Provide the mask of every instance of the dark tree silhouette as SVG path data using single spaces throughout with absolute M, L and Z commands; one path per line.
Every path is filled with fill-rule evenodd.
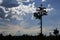
M 53 33 L 57 36 L 59 34 L 59 30 L 56 29 L 58 28 L 54 29 L 54 32 Z
M 50 31 L 49 35 L 52 36 L 52 33 Z
M 28 35 L 17 36 L 13 36 L 10 34 L 6 36 L 3 36 L 1 33 L 0 35 L 0 40 L 60 40 L 60 35 L 55 36 L 53 35 L 46 36 L 46 35 L 41 36 L 40 34 L 36 36 Z
M 47 9 L 41 5 L 43 4 L 40 5 L 42 6 L 38 7 L 38 8 L 34 14 L 34 16 L 35 18 L 40 20 L 40 23 L 41 33 L 42 35 L 42 16 L 47 15 L 47 11 L 43 9 Z

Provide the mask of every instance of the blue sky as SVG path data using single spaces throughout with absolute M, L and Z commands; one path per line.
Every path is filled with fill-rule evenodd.
M 45 8 L 46 6 L 46 10 L 48 13 L 47 12 L 48 15 L 47 16 L 43 16 L 43 33 L 48 35 L 50 33 L 48 32 L 53 32 L 54 29 L 57 28 L 60 30 L 60 8 L 58 7 L 60 7 L 59 3 L 60 5 L 60 0 L 9 0 L 11 1 L 7 0 L 0 0 L 0 33 L 3 33 L 3 35 L 10 35 L 8 34 L 15 35 L 21 35 L 25 34 L 30 35 L 38 35 L 40 32 L 40 28 L 38 22 L 39 24 L 39 20 L 35 19 L 35 17 L 33 15 L 34 12 L 36 12 L 36 9 L 40 6 L 41 2 Z

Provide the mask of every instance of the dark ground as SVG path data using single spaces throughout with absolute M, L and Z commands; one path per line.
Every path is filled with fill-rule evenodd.
M 60 35 L 50 35 L 48 36 L 44 35 L 40 35 L 40 34 L 36 36 L 30 36 L 26 35 L 20 36 L 10 36 L 12 35 L 3 36 L 1 33 L 0 36 L 0 40 L 60 40 Z

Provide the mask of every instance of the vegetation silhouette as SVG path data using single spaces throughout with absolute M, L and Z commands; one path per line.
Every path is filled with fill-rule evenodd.
M 40 6 L 40 7 L 37 8 L 35 14 L 34 12 L 34 16 L 35 18 L 40 20 L 40 27 L 41 31 L 40 29 L 41 33 L 40 32 L 41 36 L 43 35 L 42 30 L 42 16 L 47 15 L 47 11 L 45 9 L 47 8 L 43 7 L 42 3 Z
M 59 30 L 56 29 L 58 28 L 54 29 L 54 32 L 53 33 L 57 36 L 59 34 Z
M 32 35 L 13 36 L 10 34 L 6 36 L 3 36 L 3 34 L 0 34 L 0 40 L 60 40 L 60 35 L 58 35 L 60 33 L 56 31 L 54 31 L 58 29 L 54 29 L 53 33 L 54 33 L 54 35 L 51 34 L 51 32 L 49 33 L 51 35 L 47 36 L 43 34 L 42 36 L 40 32 L 39 35 L 36 36 L 32 36 Z M 58 31 L 59 31 L 59 30 Z M 57 35 L 57 36 L 56 36 Z

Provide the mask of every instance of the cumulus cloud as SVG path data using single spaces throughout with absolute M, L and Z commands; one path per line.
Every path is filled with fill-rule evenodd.
M 33 2 L 32 4 L 28 4 L 28 5 L 23 5 L 23 3 L 21 2 L 19 4 L 18 6 L 14 6 L 16 4 L 17 1 L 17 4 L 18 4 L 18 1 L 17 0 L 14 0 L 12 1 L 12 0 L 8 0 L 8 1 L 7 0 L 3 0 L 3 1 L 0 7 L 0 13 L 1 15 L 0 15 L 0 21 L 2 22 L 0 24 L 5 25 L 5 26 L 2 26 L 0 27 L 0 33 L 3 33 L 4 35 L 8 35 L 8 34 L 15 35 L 20 33 L 21 34 L 23 35 L 23 34 L 33 34 L 34 35 L 37 34 L 38 31 L 39 31 L 38 27 L 34 28 L 34 26 L 33 25 L 35 25 L 35 24 L 33 24 L 34 23 L 34 21 L 33 22 L 31 18 L 34 18 L 32 17 L 33 13 L 36 11 L 35 2 Z M 12 2 L 13 6 L 9 6 L 11 3 L 10 2 Z M 26 0 L 27 3 L 29 0 Z M 20 31 L 19 33 L 16 32 Z M 24 0 L 21 0 L 21 1 L 24 1 Z M 8 5 L 7 7 L 6 4 Z M 31 27 L 29 25 L 31 25 Z M 35 30 L 32 30 L 35 29 Z M 13 2 L 13 1 L 15 1 Z M 6 2 L 8 2 L 6 3 Z M 3 24 L 3 23 L 5 23 Z M 19 25 L 17 26 L 17 25 Z M 13 28 L 15 28 L 13 29 Z M 9 5 L 8 5 L 9 4 Z M 37 23 L 37 22 L 36 22 Z M 13 26 L 12 26 L 13 25 Z M 15 26 L 14 25 L 15 25 Z M 32 28 L 33 27 L 33 28 Z M 37 29 L 36 28 L 37 28 Z M 34 31 L 34 32 L 33 32 Z
M 31 4 L 28 5 L 28 6 L 21 4 L 20 5 L 16 7 L 10 8 L 11 13 L 16 15 L 11 16 L 13 17 L 11 18 L 16 18 L 17 20 L 21 20 L 21 17 L 23 20 L 22 16 L 26 16 L 26 14 L 29 14 L 30 12 L 30 14 L 35 12 L 36 7 L 35 9 L 34 5 L 35 3 Z
M 34 1 L 32 4 L 27 5 L 23 5 L 23 4 L 22 2 L 19 6 L 15 7 L 10 6 L 13 8 L 5 8 L 4 6 L 0 6 L 0 7 L 3 11 L 6 18 L 10 18 L 8 17 L 14 18 L 18 20 L 24 19 L 22 17 L 22 15 L 26 15 L 28 13 L 34 13 L 36 8 L 35 8 L 34 4 L 35 5 Z M 6 0 L 6 1 L 7 1 L 8 0 Z M 15 2 L 14 3 L 15 5 Z

